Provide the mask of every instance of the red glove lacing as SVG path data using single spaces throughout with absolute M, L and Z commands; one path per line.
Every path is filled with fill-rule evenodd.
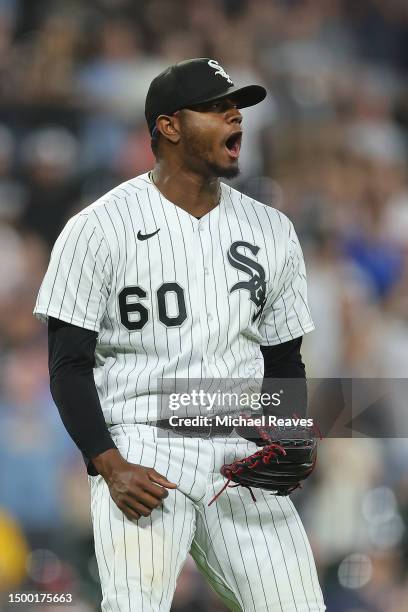
M 266 446 L 247 457 L 236 461 L 231 464 L 225 465 L 221 468 L 221 472 L 227 479 L 227 481 L 222 488 L 213 498 L 208 505 L 209 506 L 218 499 L 221 494 L 228 488 L 233 488 L 238 486 L 242 486 L 248 489 L 254 502 L 256 502 L 255 496 L 250 486 L 242 484 L 230 484 L 234 476 L 240 474 L 245 469 L 255 469 L 261 462 L 267 465 L 279 454 L 283 455 L 283 456 L 287 454 L 284 448 L 279 444 L 271 442 L 269 437 L 264 430 L 259 429 L 261 437 L 269 442 Z

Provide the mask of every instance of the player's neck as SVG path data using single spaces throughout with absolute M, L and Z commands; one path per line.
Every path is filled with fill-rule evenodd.
M 165 198 L 195 217 L 201 217 L 217 206 L 220 198 L 220 182 L 218 177 L 206 178 L 180 168 L 171 168 L 163 164 L 157 163 L 155 167 L 150 174 L 150 178 L 156 187 L 162 194 Z

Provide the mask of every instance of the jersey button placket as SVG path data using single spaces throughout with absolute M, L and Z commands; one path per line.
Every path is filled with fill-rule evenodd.
M 200 256 L 195 259 L 196 271 L 199 289 L 199 314 L 201 330 L 203 359 L 205 369 L 209 375 L 211 375 L 208 357 L 209 343 L 212 331 L 210 324 L 213 318 L 212 314 L 207 311 L 212 302 L 212 299 L 209 282 L 209 270 L 206 264 L 206 260 L 209 255 L 209 244 L 208 246 L 209 237 L 206 225 L 206 220 L 200 220 L 198 227 Z

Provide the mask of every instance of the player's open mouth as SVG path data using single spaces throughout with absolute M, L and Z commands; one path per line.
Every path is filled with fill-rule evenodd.
M 229 136 L 225 143 L 225 145 L 229 154 L 231 158 L 237 159 L 239 156 L 241 146 L 242 136 L 242 132 L 240 131 Z

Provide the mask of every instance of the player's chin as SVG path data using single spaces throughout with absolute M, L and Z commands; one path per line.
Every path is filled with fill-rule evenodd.
M 240 170 L 237 158 L 236 160 L 231 160 L 227 163 L 213 163 L 211 164 L 213 172 L 215 173 L 215 175 L 221 178 L 233 178 L 239 175 Z
M 223 178 L 234 178 L 238 176 L 240 172 L 240 169 L 237 162 L 235 165 L 231 166 L 228 168 L 224 168 L 223 174 L 218 175 Z

